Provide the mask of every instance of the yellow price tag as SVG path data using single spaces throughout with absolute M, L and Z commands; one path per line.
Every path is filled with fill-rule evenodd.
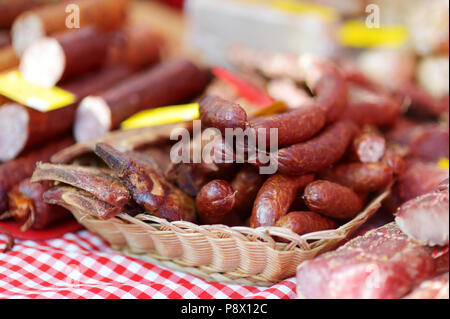
M 350 20 L 345 22 L 338 32 L 338 37 L 341 44 L 345 46 L 361 48 L 371 48 L 378 47 L 397 48 L 402 46 L 408 41 L 408 30 L 403 26 L 382 26 L 378 28 L 368 28 L 365 22 L 361 21 Z
M 439 168 L 444 169 L 450 170 L 449 169 L 449 159 L 447 158 L 441 158 L 438 162 L 437 164 Z
M 19 71 L 15 70 L 7 73 L 0 74 L 0 93 L 10 99 L 42 112 L 46 112 L 60 108 L 71 104 L 75 102 L 75 95 L 57 87 L 45 88 L 31 83 L 23 79 Z
M 169 106 L 158 108 L 146 110 L 137 113 L 126 120 L 121 124 L 121 128 L 125 130 L 159 125 L 183 122 L 193 120 L 199 118 L 199 103 L 192 103 L 192 104 Z

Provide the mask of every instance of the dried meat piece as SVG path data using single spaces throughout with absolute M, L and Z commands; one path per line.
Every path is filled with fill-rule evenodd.
M 126 186 L 117 178 L 107 171 L 101 169 L 90 167 L 84 167 L 72 165 L 62 165 L 43 163 L 38 163 L 37 167 L 32 177 L 31 182 L 47 180 L 52 180 L 71 185 L 78 188 L 82 189 L 98 198 L 98 199 L 117 207 L 123 207 L 131 202 L 131 196 Z
M 171 184 L 160 174 L 150 161 L 145 160 L 142 156 L 138 156 L 132 153 L 123 153 L 118 151 L 110 145 L 98 143 L 95 152 L 111 168 L 120 176 L 127 186 L 136 203 L 144 207 L 147 212 L 156 216 L 165 218 L 170 221 L 181 220 L 193 221 L 196 219 L 195 206 L 193 199 Z
M 335 251 L 324 254 L 313 260 L 302 263 L 297 272 L 297 291 L 300 296 L 307 298 L 399 298 L 405 295 L 417 284 L 431 277 L 436 275 L 439 258 L 433 258 L 433 249 L 422 246 L 408 240 L 407 236 L 393 222 L 354 239 L 344 245 Z M 445 258 L 448 253 L 440 258 Z

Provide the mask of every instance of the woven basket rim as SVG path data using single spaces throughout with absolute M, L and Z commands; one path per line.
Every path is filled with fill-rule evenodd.
M 308 260 L 321 253 L 333 248 L 352 233 L 377 211 L 386 197 L 390 194 L 390 186 L 369 203 L 364 210 L 353 219 L 336 229 L 321 231 L 300 235 L 286 228 L 271 226 L 252 228 L 244 226 L 236 226 L 232 227 L 220 224 L 210 225 L 199 225 L 186 221 L 178 221 L 170 222 L 165 219 L 146 214 L 140 214 L 135 217 L 122 213 L 108 220 L 102 220 L 85 212 L 71 210 L 76 219 L 90 230 L 98 233 L 117 251 L 126 255 L 148 261 L 157 265 L 192 274 L 207 280 L 252 286 L 267 286 L 272 285 L 286 278 L 282 276 L 269 279 L 259 274 L 248 274 L 239 269 L 226 272 L 217 271 L 210 265 L 191 265 L 179 258 L 166 257 L 159 255 L 153 250 L 137 253 L 132 251 L 129 245 L 122 246 L 115 244 L 113 240 L 102 235 L 99 229 L 105 226 L 117 226 L 136 225 L 138 230 L 157 236 L 171 236 L 175 234 L 182 244 L 194 250 L 200 256 L 205 253 L 205 247 L 189 246 L 200 239 L 205 240 L 211 244 L 223 244 L 235 241 L 245 245 L 250 252 L 257 255 L 257 251 L 252 251 L 251 247 L 264 248 L 264 252 L 272 258 L 277 258 L 273 262 L 296 255 L 301 256 L 291 262 L 298 264 L 290 265 L 294 270 L 303 262 Z M 117 228 L 110 232 L 115 240 L 124 228 Z M 227 258 L 232 258 L 237 252 L 233 250 L 227 252 Z M 128 230 L 122 235 L 129 235 Z

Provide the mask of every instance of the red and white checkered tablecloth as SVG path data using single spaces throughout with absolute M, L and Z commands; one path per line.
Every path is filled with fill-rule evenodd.
M 161 299 L 170 298 L 208 299 L 213 298 L 225 299 L 230 298 L 295 298 L 295 279 L 291 278 L 268 288 L 224 284 L 206 281 L 194 276 L 174 271 L 116 253 L 99 237 L 85 230 L 66 234 L 60 238 L 44 241 L 18 240 L 12 251 L 5 253 L 0 253 L 0 298 L 157 298 Z M 1 235 L 0 242 L 0 248 L 5 244 L 5 238 Z

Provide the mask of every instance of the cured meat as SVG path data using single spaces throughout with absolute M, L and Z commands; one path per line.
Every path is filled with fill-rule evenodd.
M 423 282 L 410 293 L 403 298 L 408 299 L 449 299 L 449 272 Z
M 29 178 L 27 178 L 15 187 L 9 194 L 10 199 L 9 204 L 10 209 L 9 212 L 15 220 L 22 224 L 21 229 L 24 231 L 30 228 L 35 229 L 42 229 L 53 223 L 63 220 L 69 219 L 72 216 L 70 212 L 63 208 L 58 206 L 50 205 L 44 202 L 43 195 L 52 185 L 52 182 L 32 183 Z
M 290 207 L 294 201 L 299 191 L 314 180 L 314 175 L 310 174 L 301 176 L 287 176 L 280 174 L 275 174 L 266 180 L 260 189 L 254 202 L 250 222 L 250 226 L 254 228 L 262 226 L 274 226 L 277 221 L 283 216 L 288 213 Z
M 146 212 L 165 218 L 170 221 L 181 220 L 193 221 L 196 219 L 195 206 L 193 199 L 165 180 L 158 172 L 150 162 L 135 154 L 125 153 L 121 153 L 108 144 L 97 144 L 95 152 L 110 167 L 119 175 L 126 184 L 134 200 L 140 205 L 145 208 Z
M 105 68 L 99 71 L 90 72 L 77 78 L 70 82 L 61 85 L 62 88 L 76 95 L 76 103 L 48 112 L 41 112 L 17 103 L 9 102 L 0 107 L 0 160 L 6 161 L 14 158 L 27 148 L 35 146 L 69 132 L 72 127 L 76 109 L 79 101 L 85 96 L 105 89 L 117 82 L 129 76 L 133 73 L 132 69 L 124 65 L 118 65 Z
M 39 163 L 31 179 L 32 182 L 51 180 L 71 185 L 84 190 L 101 200 L 117 207 L 123 207 L 130 203 L 131 197 L 125 185 L 119 180 L 107 171 L 92 167 L 84 167 L 72 165 L 62 165 L 43 163 Z
M 70 138 L 52 142 L 47 146 L 37 150 L 28 153 L 16 159 L 0 165 L 0 213 L 4 212 L 8 206 L 8 199 L 7 194 L 14 186 L 26 178 L 31 176 L 35 168 L 37 162 L 42 161 L 48 161 L 54 153 L 72 144 L 73 140 Z
M 403 204 L 397 211 L 395 220 L 400 229 L 411 238 L 423 245 L 438 245 L 443 246 L 449 244 L 449 185 L 447 180 L 439 185 L 438 188 L 426 194 L 413 199 Z
M 313 212 L 307 211 L 295 211 L 289 213 L 282 217 L 276 222 L 276 226 L 281 227 L 287 228 L 300 235 L 312 232 L 330 229 L 334 229 L 336 226 L 336 222 L 331 219 L 325 217 Z
M 117 0 L 113 1 L 107 0 L 65 0 L 49 5 L 36 8 L 25 12 L 18 16 L 14 22 L 11 29 L 12 38 L 14 49 L 18 56 L 22 55 L 24 50 L 33 42 L 47 35 L 60 31 L 67 30 L 67 22 L 70 21 L 73 23 L 75 19 L 69 20 L 70 11 L 66 12 L 67 5 L 76 5 L 79 9 L 79 26 L 82 27 L 90 25 L 95 26 L 103 30 L 113 30 L 122 24 L 126 17 L 126 8 L 130 1 L 128 0 Z
M 160 106 L 165 106 L 184 102 L 198 95 L 206 86 L 210 79 L 209 73 L 200 69 L 189 61 L 183 59 L 179 59 L 161 64 L 155 67 L 141 72 L 125 80 L 96 96 L 88 96 L 81 102 L 76 114 L 74 129 L 75 139 L 79 142 L 103 136 L 113 129 L 118 127 L 123 120 L 139 111 Z
M 439 168 L 435 163 L 426 163 L 414 160 L 411 160 L 406 162 L 405 172 L 400 175 L 395 188 L 395 192 L 401 202 L 402 203 L 432 191 L 436 187 L 444 180 L 449 178 L 449 171 L 445 169 Z
M 407 236 L 399 229 L 395 223 L 391 223 L 352 240 L 334 251 L 326 253 L 314 259 L 301 264 L 297 272 L 297 292 L 300 297 L 311 298 L 347 298 L 352 299 L 365 298 L 369 299 L 376 298 L 399 298 L 404 296 L 417 284 L 427 279 L 437 275 L 437 267 L 440 258 L 448 257 L 448 252 L 444 256 L 433 258 L 433 249 L 419 245 L 408 240 Z
M 84 191 L 70 186 L 58 186 L 48 189 L 43 195 L 43 200 L 47 203 L 64 207 L 69 210 L 75 208 L 85 213 L 105 220 L 113 217 L 124 211 L 124 209 L 104 202 Z

